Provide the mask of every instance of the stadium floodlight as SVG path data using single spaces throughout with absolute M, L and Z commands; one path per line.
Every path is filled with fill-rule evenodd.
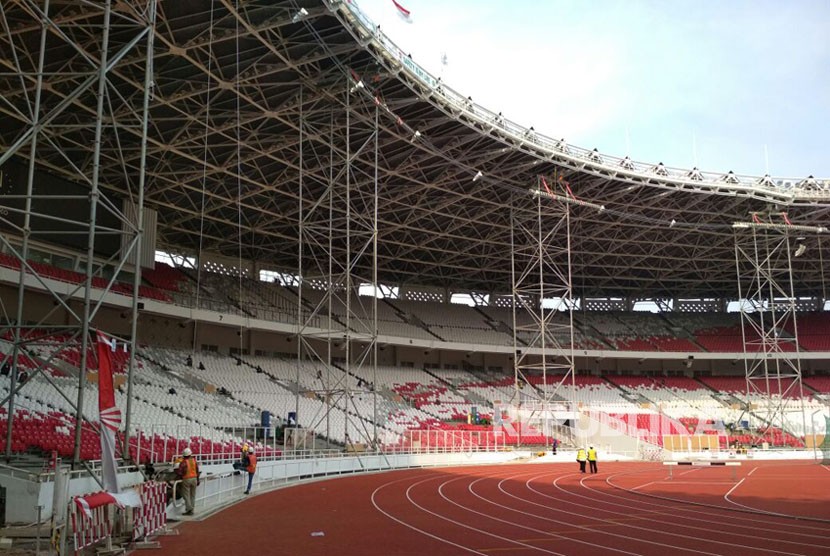
M 354 93 L 360 89 L 363 89 L 365 86 L 362 80 L 360 80 L 355 83 L 355 85 L 351 88 L 350 93 Z
M 676 222 L 675 218 L 674 220 L 673 218 L 670 223 L 670 228 L 675 226 Z
M 307 16 L 308 16 L 308 12 L 305 8 L 301 8 L 293 17 L 292 19 L 292 23 L 296 23 L 295 24 L 299 22 Z
M 662 162 L 659 162 L 657 165 L 652 168 L 652 172 L 657 175 L 664 176 L 668 175 L 668 172 Z
M 421 133 L 417 130 L 416 130 L 413 135 L 411 139 L 411 142 L 415 142 L 417 139 L 421 137 Z
M 483 177 L 483 173 L 480 171 L 478 171 L 471 181 L 475 182 L 478 181 Z
M 799 231 L 814 233 L 823 233 L 828 231 L 827 227 L 819 226 L 800 225 L 788 224 L 781 224 L 762 222 L 734 222 L 732 226 L 733 229 L 759 229 L 776 230 Z
M 794 254 L 794 257 L 801 257 L 804 253 L 806 250 L 806 246 L 804 243 L 800 243 L 797 248 Z
M 720 181 L 731 184 L 737 184 L 741 182 L 734 173 L 734 172 L 730 170 L 725 175 L 721 176 Z
M 563 202 L 568 204 L 590 208 L 592 208 L 600 212 L 605 211 L 605 206 L 595 203 L 585 201 L 571 197 L 534 189 L 528 189 L 529 193 L 534 196 L 540 196 Z

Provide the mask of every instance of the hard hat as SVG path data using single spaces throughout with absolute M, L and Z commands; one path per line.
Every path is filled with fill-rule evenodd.
M 244 443 L 241 449 L 243 450 L 241 451 L 248 451 L 250 449 L 248 445 Z
M 254 447 L 251 446 L 250 448 L 249 446 L 247 451 L 250 453 L 254 453 Z
M 188 457 L 192 455 L 192 452 L 190 448 L 185 448 L 183 452 L 183 456 Z

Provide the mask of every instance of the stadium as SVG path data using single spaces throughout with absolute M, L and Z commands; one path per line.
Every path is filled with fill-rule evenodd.
M 275 554 L 667 554 L 825 554 L 830 548 L 825 431 L 830 414 L 830 317 L 825 275 L 830 179 L 789 178 L 676 168 L 588 150 L 515 123 L 426 71 L 351 0 L 109 0 L 102 2 L 9 0 L 0 9 L 0 289 L 4 456 L 0 483 L 1 546 L 25 553 L 120 551 L 156 546 L 165 554 L 258 550 Z M 590 459 L 599 472 L 581 474 L 577 459 Z

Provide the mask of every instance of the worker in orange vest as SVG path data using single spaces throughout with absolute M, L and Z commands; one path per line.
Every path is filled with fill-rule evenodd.
M 246 470 L 248 473 L 248 479 L 247 488 L 244 494 L 249 494 L 251 490 L 252 486 L 253 479 L 256 469 L 257 465 L 257 461 L 255 451 L 252 445 L 248 449 L 246 456 Z
M 198 463 L 193 456 L 190 448 L 185 448 L 182 455 L 182 459 L 176 472 L 181 479 L 181 486 L 182 494 L 185 504 L 185 515 L 193 515 L 194 507 L 195 503 L 196 489 L 200 482 L 199 474 L 200 475 Z

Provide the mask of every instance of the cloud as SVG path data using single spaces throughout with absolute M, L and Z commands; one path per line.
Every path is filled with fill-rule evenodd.
M 763 147 L 768 144 L 773 174 L 830 176 L 830 159 L 817 153 L 814 145 L 826 145 L 824 125 L 830 115 L 830 43 L 826 37 L 830 4 L 821 1 L 791 3 L 739 0 L 726 3 L 713 1 L 641 2 L 607 0 L 542 2 L 527 0 L 465 0 L 443 1 L 409 0 L 414 24 L 401 22 L 390 0 L 362 0 L 360 6 L 414 60 L 463 95 L 515 121 L 550 136 L 615 155 L 627 153 L 626 134 L 630 135 L 632 158 L 681 166 L 697 165 L 706 170 L 762 174 L 765 170 Z M 448 66 L 441 66 L 441 54 L 447 53 Z M 692 146 L 693 134 L 698 144 L 697 157 Z

